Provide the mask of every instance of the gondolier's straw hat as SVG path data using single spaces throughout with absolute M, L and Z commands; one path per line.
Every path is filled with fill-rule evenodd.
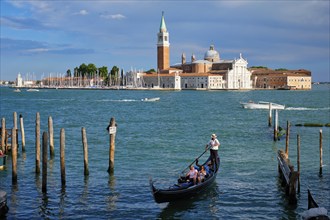
M 212 134 L 211 137 L 217 138 L 216 134 Z

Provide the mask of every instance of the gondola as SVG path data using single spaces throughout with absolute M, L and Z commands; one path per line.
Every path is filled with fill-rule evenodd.
M 151 177 L 149 180 L 151 189 L 154 199 L 157 203 L 170 202 L 176 201 L 179 200 L 187 199 L 196 195 L 204 191 L 210 187 L 215 180 L 218 172 L 219 170 L 220 160 L 221 159 L 217 158 L 217 162 L 218 166 L 217 167 L 215 163 L 212 164 L 211 169 L 209 169 L 208 176 L 205 178 L 203 182 L 195 184 L 195 185 L 191 182 L 185 182 L 184 177 L 180 177 L 176 183 L 172 185 L 167 188 L 163 189 L 156 188 L 152 179 Z M 206 162 L 201 166 L 207 166 L 207 162 L 209 160 L 206 160 Z
M 320 207 L 314 199 L 309 189 L 308 190 L 308 210 L 304 211 L 301 216 L 303 220 L 328 220 L 330 219 L 327 214 L 328 213 L 326 209 L 324 207 Z

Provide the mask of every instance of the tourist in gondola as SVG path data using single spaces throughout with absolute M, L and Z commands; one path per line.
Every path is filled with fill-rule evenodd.
M 198 183 L 199 183 L 203 182 L 206 177 L 207 173 L 204 167 L 205 166 L 201 166 L 201 169 L 198 173 Z
M 220 167 L 219 166 L 217 159 L 219 157 L 218 154 L 218 150 L 220 146 L 220 143 L 218 139 L 217 138 L 216 134 L 212 134 L 211 137 L 211 139 L 206 146 L 205 150 L 210 149 L 210 158 L 213 164 L 215 163 L 216 164 L 216 168 Z M 219 164 L 220 162 L 220 157 L 219 159 Z
M 195 166 L 191 165 L 190 168 L 189 172 L 187 173 L 186 177 L 189 178 L 189 181 L 194 183 L 195 186 L 196 182 L 196 178 L 197 180 L 198 171 L 193 167 Z

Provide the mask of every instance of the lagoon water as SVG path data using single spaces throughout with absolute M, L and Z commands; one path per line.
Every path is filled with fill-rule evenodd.
M 117 90 L 59 90 L 42 89 L 38 92 L 28 92 L 24 89 L 19 93 L 13 92 L 12 88 L 1 88 L 1 118 L 5 118 L 8 129 L 13 126 L 13 112 L 23 116 L 26 140 L 26 152 L 22 153 L 20 145 L 18 159 L 18 182 L 16 186 L 12 185 L 11 155 L 7 161 L 9 165 L 5 171 L 0 171 L 0 189 L 7 192 L 9 211 L 6 219 L 201 219 L 300 219 L 300 214 L 307 209 L 307 189 L 311 189 L 312 193 L 319 204 L 330 212 L 330 127 L 298 127 L 293 125 L 301 123 L 330 123 L 330 85 L 317 85 L 310 91 L 139 91 Z M 158 204 L 154 202 L 149 185 L 149 177 L 156 181 L 155 185 L 162 188 L 174 182 L 183 169 L 201 154 L 212 133 L 216 133 L 221 143 L 219 152 L 221 159 L 221 168 L 214 185 L 204 194 L 191 199 L 169 204 Z M 299 202 L 295 206 L 289 205 L 278 179 L 277 162 L 276 156 L 277 150 L 285 148 L 285 138 L 277 142 L 273 142 L 273 129 L 268 126 L 268 110 L 249 110 L 241 108 L 240 102 L 249 100 L 269 101 L 286 105 L 287 109 L 279 111 L 279 125 L 285 128 L 287 120 L 292 124 L 290 137 L 289 158 L 296 168 L 297 160 L 297 134 L 301 137 L 301 190 L 297 197 Z M 48 116 L 52 117 L 54 126 L 55 158 L 48 161 L 48 182 L 46 195 L 41 190 L 42 175 L 35 175 L 35 120 L 37 111 L 41 114 L 41 132 L 48 130 Z M 109 135 L 106 130 L 111 117 L 115 118 L 117 126 L 114 176 L 110 176 L 107 171 L 109 162 Z M 62 189 L 60 172 L 59 137 L 61 128 L 65 129 L 66 186 Z M 89 176 L 85 177 L 81 131 L 82 127 L 86 128 L 89 154 Z M 319 177 L 319 129 L 323 129 L 323 176 Z M 141 98 L 161 97 L 159 102 L 142 102 Z

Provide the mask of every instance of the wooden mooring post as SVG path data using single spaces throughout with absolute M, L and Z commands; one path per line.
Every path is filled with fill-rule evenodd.
M 13 128 L 12 131 L 11 149 L 12 159 L 12 184 L 15 185 L 17 184 L 17 151 L 16 128 Z
M 297 170 L 299 174 L 300 172 L 300 136 L 298 133 L 297 138 Z M 300 175 L 298 175 L 298 194 L 300 191 Z
M 269 103 L 269 111 L 268 122 L 268 126 L 271 127 L 272 125 L 272 112 L 271 103 Z
M 82 128 L 82 140 L 83 144 L 84 160 L 84 175 L 87 176 L 89 175 L 88 162 L 88 147 L 86 134 L 86 130 L 83 126 Z
M 65 165 L 65 131 L 63 127 L 60 131 L 60 161 L 61 177 L 61 182 L 62 186 L 65 186 L 66 182 Z
M 285 187 L 286 194 L 289 198 L 289 203 L 292 204 L 297 204 L 296 191 L 297 180 L 299 176 L 299 172 L 295 171 L 294 172 L 294 167 L 290 162 L 285 153 L 281 150 L 279 150 L 278 153 L 277 157 L 278 161 L 278 168 L 282 182 Z
M 36 163 L 36 167 L 35 171 L 37 175 L 38 174 L 40 173 L 40 153 L 41 149 L 40 144 L 40 115 L 38 111 L 36 114 L 36 119 L 35 136 L 35 145 L 36 149 L 35 153 Z
M 116 129 L 117 125 L 115 121 L 115 118 L 111 118 L 108 126 L 107 129 L 109 131 L 110 141 L 109 139 L 110 144 L 109 149 L 109 162 L 108 173 L 112 174 L 114 173 L 114 169 L 115 151 L 115 145 Z
M 319 172 L 319 176 L 322 177 L 322 169 L 323 163 L 322 159 L 323 155 L 322 144 L 322 129 L 320 129 L 319 136 L 319 143 L 320 159 L 320 163 Z
M 5 118 L 2 118 L 1 123 L 1 149 L 5 154 L 7 153 L 6 150 L 5 142 L 6 136 L 6 125 Z
M 289 143 L 290 129 L 290 123 L 291 122 L 287 121 L 286 136 L 286 144 L 285 153 L 287 156 L 288 158 L 289 154 Z
M 25 138 L 24 123 L 23 117 L 20 113 L 19 119 L 20 117 L 20 124 L 21 136 L 22 148 L 22 152 L 25 152 Z
M 279 110 L 275 109 L 275 116 L 274 131 L 274 141 L 277 141 L 278 139 L 278 111 Z
M 42 157 L 42 192 L 45 193 L 47 192 L 47 171 L 48 157 L 47 153 L 48 143 L 48 139 L 47 132 L 43 132 L 42 141 L 43 148 Z
M 51 116 L 49 116 L 48 120 L 48 124 L 49 140 L 50 156 L 52 159 L 55 155 L 54 148 L 54 136 L 53 125 L 53 121 Z

